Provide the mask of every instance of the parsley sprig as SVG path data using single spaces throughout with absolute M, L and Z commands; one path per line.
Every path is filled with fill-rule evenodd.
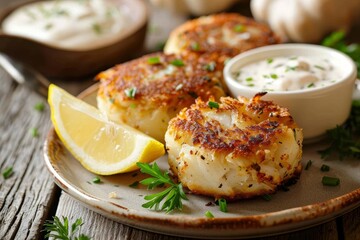
M 143 198 L 148 201 L 141 206 L 150 209 L 153 208 L 157 211 L 161 210 L 167 213 L 177 209 L 182 211 L 182 200 L 188 200 L 183 190 L 181 183 L 177 184 L 172 181 L 167 172 L 163 173 L 160 169 L 156 163 L 152 164 L 138 162 L 137 165 L 142 173 L 148 174 L 152 177 L 140 181 L 140 184 L 146 185 L 150 190 L 163 185 L 168 185 L 170 186 L 163 191 L 158 193 L 147 195 Z
M 90 237 L 80 233 L 80 229 L 83 224 L 82 219 L 78 217 L 75 222 L 71 224 L 71 228 L 69 228 L 69 221 L 67 217 L 62 216 L 62 221 L 56 216 L 52 219 L 54 220 L 49 220 L 45 222 L 44 226 L 44 230 L 46 233 L 45 237 L 48 238 L 58 239 L 65 240 L 88 240 L 92 239 Z
M 354 100 L 352 104 L 351 114 L 347 121 L 341 126 L 336 126 L 336 128 L 327 131 L 327 134 L 330 140 L 330 143 L 328 147 L 324 149 L 319 151 L 322 158 L 326 158 L 333 154 L 337 154 L 340 160 L 347 158 L 355 158 L 360 159 L 360 100 Z
M 358 78 L 360 78 L 360 44 L 355 43 L 349 44 L 348 45 L 345 41 L 345 37 L 346 35 L 344 31 L 336 31 L 328 36 L 322 41 L 322 45 L 336 49 L 346 54 L 350 57 L 352 58 L 356 65 L 358 70 Z

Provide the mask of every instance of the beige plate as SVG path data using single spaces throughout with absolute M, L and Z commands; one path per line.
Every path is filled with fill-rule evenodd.
M 309 170 L 304 170 L 298 182 L 287 190 L 276 193 L 270 201 L 266 201 L 261 198 L 228 203 L 228 213 L 219 212 L 218 206 L 205 206 L 213 199 L 188 194 L 189 200 L 184 202 L 184 208 L 182 212 L 176 212 L 169 214 L 149 210 L 141 207 L 144 202 L 143 196 L 155 192 L 146 190 L 142 185 L 136 189 L 128 186 L 132 183 L 146 177 L 137 172 L 107 177 L 101 177 L 103 184 L 91 184 L 94 175 L 83 168 L 79 163 L 66 149 L 52 129 L 47 138 L 44 149 L 45 162 L 56 182 L 61 188 L 93 210 L 116 221 L 138 228 L 170 235 L 193 237 L 220 238 L 244 238 L 257 236 L 277 234 L 301 229 L 322 223 L 360 206 L 360 160 L 342 160 L 332 159 L 327 161 L 321 160 L 317 150 L 323 149 L 325 145 L 321 143 L 305 146 L 303 157 L 303 165 L 311 159 L 313 163 Z M 321 180 L 324 175 L 338 177 L 341 181 L 340 185 L 335 187 L 323 186 Z M 91 104 L 95 104 L 96 86 L 93 86 L 81 95 L 83 99 Z M 156 161 L 163 170 L 168 169 L 166 156 Z M 320 166 L 325 163 L 331 167 L 330 171 L 325 173 L 320 171 Z M 204 217 L 205 211 L 211 211 L 216 218 L 210 219 Z M 111 199 L 107 196 L 111 192 L 116 192 L 119 198 Z

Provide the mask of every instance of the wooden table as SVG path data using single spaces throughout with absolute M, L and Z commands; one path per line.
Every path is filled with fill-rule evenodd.
M 81 231 L 95 239 L 145 239 L 149 240 L 174 239 L 185 239 L 183 238 L 163 235 L 140 230 L 112 221 L 90 210 L 61 190 L 55 185 L 44 163 L 42 150 L 44 140 L 51 126 L 48 107 L 42 112 L 37 111 L 33 108 L 38 102 L 46 103 L 45 99 L 12 81 L 4 71 L 0 69 L 0 163 L 0 171 L 9 166 L 13 166 L 14 172 L 12 176 L 6 180 L 0 175 L 0 239 L 44 239 L 44 233 L 42 232 L 44 221 L 55 216 L 67 216 L 73 220 L 81 217 L 85 221 Z M 292 239 L 346 239 L 353 240 L 360 239 L 360 207 L 350 212 L 318 226 L 286 234 L 263 238 L 269 240 Z M 182 16 L 176 16 L 157 9 L 151 9 L 157 13 L 151 17 L 149 36 L 147 40 L 147 49 L 153 49 L 157 42 L 165 40 L 169 30 L 186 19 Z M 90 79 L 72 81 L 66 80 L 51 80 L 75 95 L 93 83 Z M 39 136 L 34 138 L 29 130 L 34 127 L 38 129 Z M 9 0 L 1 0 L 0 7 L 4 7 Z M 160 21 L 163 19 L 171 19 L 171 21 Z M 162 22 L 161 28 L 156 24 Z

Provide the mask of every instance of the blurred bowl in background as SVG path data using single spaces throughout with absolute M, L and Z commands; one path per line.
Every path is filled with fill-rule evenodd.
M 121 34 L 116 40 L 105 45 L 89 49 L 81 49 L 65 48 L 46 43 L 26 37 L 21 36 L 4 32 L 3 24 L 5 19 L 17 9 L 28 4 L 28 2 L 12 6 L 0 12 L 0 51 L 32 67 L 47 77 L 66 78 L 77 78 L 89 76 L 116 64 L 129 59 L 133 56 L 142 51 L 146 34 L 148 19 L 148 11 L 144 1 L 138 0 L 110 0 L 118 6 L 127 10 L 131 19 L 130 23 L 125 26 Z M 34 1 L 33 3 L 46 1 Z

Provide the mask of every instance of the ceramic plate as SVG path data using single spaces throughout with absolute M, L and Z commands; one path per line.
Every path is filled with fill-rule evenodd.
M 212 198 L 188 194 L 189 201 L 184 201 L 184 207 L 182 212 L 175 212 L 168 214 L 145 209 L 141 206 L 145 201 L 144 196 L 155 192 L 155 190 L 150 191 L 143 187 L 133 188 L 128 185 L 147 177 L 138 172 L 105 177 L 101 177 L 102 184 L 95 184 L 91 182 L 95 175 L 84 169 L 74 157 L 69 153 L 56 135 L 55 131 L 51 129 L 45 142 L 44 153 L 46 164 L 58 185 L 65 191 L 83 203 L 89 208 L 105 216 L 117 221 L 134 227 L 164 234 L 188 237 L 225 238 L 244 238 L 282 233 L 301 229 L 322 223 L 360 206 L 360 160 L 347 160 L 329 159 L 325 161 L 321 159 L 317 151 L 327 146 L 322 142 L 304 146 L 303 161 L 304 166 L 311 159 L 313 164 L 308 170 L 303 170 L 299 182 L 289 187 L 288 191 L 280 191 L 273 195 L 270 201 L 259 198 L 228 203 L 228 213 L 221 212 L 218 206 L 212 204 Z M 321 180 L 324 175 L 340 178 L 341 184 L 335 187 L 323 186 Z M 97 86 L 93 86 L 81 95 L 82 99 L 94 105 Z M 157 160 L 158 165 L 164 170 L 168 170 L 167 159 L 165 155 Z M 325 173 L 319 170 L 322 164 L 330 165 L 330 171 Z M 205 211 L 211 211 L 215 217 L 211 219 L 204 217 Z M 115 192 L 118 198 L 109 198 L 110 192 Z

